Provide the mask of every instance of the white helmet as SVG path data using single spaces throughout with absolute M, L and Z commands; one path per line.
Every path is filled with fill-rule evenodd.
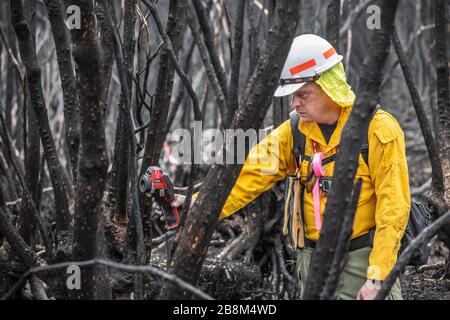
M 304 34 L 294 38 L 287 58 L 282 71 L 279 85 L 274 94 L 274 96 L 278 97 L 290 95 L 302 87 L 305 83 L 317 80 L 322 73 L 330 69 L 341 61 L 343 57 L 335 52 L 336 51 L 328 41 L 314 34 Z

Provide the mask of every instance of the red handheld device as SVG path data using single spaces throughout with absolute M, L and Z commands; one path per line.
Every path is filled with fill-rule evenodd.
M 170 206 L 175 200 L 175 195 L 173 186 L 167 174 L 162 171 L 162 169 L 156 166 L 151 166 L 147 169 L 145 174 L 141 176 L 139 184 L 140 190 L 142 192 L 151 194 L 161 207 L 166 218 L 166 229 L 170 230 L 179 226 L 181 218 L 179 210 L 180 209 Z

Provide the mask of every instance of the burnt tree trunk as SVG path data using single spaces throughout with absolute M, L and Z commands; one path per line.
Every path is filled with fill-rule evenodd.
M 248 63 L 249 63 L 248 76 L 247 80 L 249 81 L 257 65 L 260 54 L 260 49 L 258 43 L 257 18 L 261 15 L 261 11 L 256 7 L 256 3 L 252 1 L 247 1 L 247 9 L 248 31 L 248 41 L 249 45 L 248 54 L 249 58 Z
M 160 59 L 160 63 L 156 87 L 156 93 L 154 102 L 145 145 L 144 153 L 140 170 L 140 175 L 144 174 L 148 166 L 153 165 L 158 165 L 161 151 L 165 137 L 164 135 L 167 118 L 170 106 L 174 77 L 175 68 L 170 59 L 170 52 L 166 46 L 161 52 Z M 166 33 L 170 37 L 175 55 L 177 55 L 182 45 L 182 41 L 183 29 L 185 25 L 185 15 L 187 8 L 187 1 L 175 0 L 170 2 L 168 19 L 166 27 Z M 146 243 L 149 243 L 151 238 L 151 229 L 150 212 L 149 203 L 141 192 L 139 198 L 144 224 L 144 231 L 146 238 Z M 137 233 L 133 230 L 136 226 L 130 225 L 127 237 L 128 242 L 127 249 L 136 247 L 134 236 Z M 149 259 L 150 255 L 148 251 L 146 255 Z M 133 218 L 129 221 L 133 222 Z
M 119 111 L 119 116 L 117 122 L 115 138 L 113 164 L 111 182 L 111 193 L 110 197 L 112 209 L 111 216 L 115 222 L 124 225 L 127 221 L 127 190 L 128 182 L 127 165 L 129 160 L 128 153 L 129 152 L 124 121 L 124 117 L 121 111 Z M 121 99 L 119 109 L 123 104 L 122 97 Z
M 447 5 L 447 1 L 443 0 L 436 0 L 435 5 L 435 36 L 436 63 L 437 81 L 437 94 L 438 116 L 438 133 L 439 148 L 443 162 L 444 182 L 444 198 L 447 205 L 450 206 L 450 119 L 449 77 L 447 52 L 448 40 L 448 28 Z
M 39 131 L 36 118 L 31 106 L 27 87 L 24 81 L 21 81 L 23 93 L 23 113 L 22 124 L 24 159 L 24 176 L 25 182 L 35 205 L 35 209 L 30 201 L 22 201 L 19 216 L 18 227 L 18 231 L 20 235 L 29 246 L 33 247 L 34 233 L 36 229 L 33 220 L 34 211 L 39 207 L 38 201 L 39 197 L 39 177 L 40 153 L 40 144 Z M 15 81 L 16 70 L 11 67 L 8 71 L 8 78 L 11 77 L 11 81 Z M 35 6 L 30 6 L 26 13 L 28 19 L 32 20 L 32 13 L 35 9 Z M 7 105 L 12 105 L 12 91 L 10 102 L 8 99 L 8 90 L 7 93 Z M 35 28 L 33 28 L 33 44 L 35 41 Z M 33 22 L 33 27 L 36 25 Z M 24 192 L 23 197 L 26 197 Z M 7 87 L 9 82 L 8 80 Z
M 170 105 L 175 69 L 170 60 L 170 53 L 168 49 L 164 48 L 161 53 L 160 58 L 160 64 L 156 88 L 156 94 L 152 116 L 148 131 L 141 170 L 141 174 L 145 173 L 148 166 L 157 164 L 159 159 L 164 137 L 160 134 L 165 126 Z M 169 36 L 172 42 L 175 54 L 178 54 L 182 44 L 182 36 L 184 25 L 185 15 L 187 6 L 185 1 L 174 0 L 170 2 L 169 16 L 166 28 L 166 32 Z
M 39 130 L 37 124 L 36 117 L 31 107 L 29 100 L 27 99 L 28 95 L 24 94 L 26 101 L 24 108 L 28 109 L 26 120 L 26 126 L 24 124 L 26 140 L 24 144 L 25 157 L 24 161 L 25 165 L 25 180 L 37 209 L 39 207 L 39 191 L 40 153 L 40 147 Z M 19 233 L 28 245 L 32 245 L 31 243 L 35 228 L 32 223 L 33 207 L 29 201 L 22 201 L 18 227 Z M 28 89 L 25 86 L 24 91 Z
M 123 112 L 119 111 L 119 116 L 117 122 L 117 126 L 115 138 L 115 145 L 113 169 L 112 191 L 114 192 L 113 199 L 115 199 L 113 215 L 116 221 L 121 224 L 127 223 L 127 207 L 128 173 L 129 149 L 126 126 Z M 136 17 L 134 9 L 136 1 L 127 1 L 125 6 L 124 27 L 124 60 L 127 76 L 127 80 L 130 87 L 129 94 L 129 99 L 131 100 L 133 72 L 134 53 L 135 41 L 134 32 Z M 124 104 L 122 95 L 120 103 Z
M 20 236 L 15 228 L 12 224 L 9 216 L 0 206 L 0 231 L 10 245 L 13 253 L 19 258 L 26 268 L 34 267 L 39 265 L 39 259 L 35 252 L 25 242 Z
M 106 116 L 108 105 L 109 90 L 114 60 L 114 49 L 112 35 L 105 16 L 105 11 L 99 0 L 96 0 L 94 9 L 100 33 L 100 42 L 103 49 L 101 53 L 102 54 L 101 85 L 101 92 L 99 102 L 99 104 Z M 110 219 L 109 212 L 103 212 L 99 218 L 97 234 L 99 238 L 97 250 L 97 256 L 106 256 L 107 247 L 106 238 L 106 233 L 109 227 L 109 223 Z M 98 271 L 97 275 L 102 278 L 97 292 L 98 298 L 103 299 L 112 299 L 111 282 L 106 278 L 109 277 L 109 272 L 108 268 L 98 266 Z
M 328 4 L 326 12 L 327 16 L 326 27 L 326 38 L 335 49 L 339 53 L 339 44 L 340 18 L 341 0 L 330 0 Z
M 124 113 L 124 123 L 130 151 L 130 159 L 128 163 L 128 174 L 130 178 L 131 190 L 131 205 L 132 219 L 134 223 L 136 235 L 136 247 L 132 249 L 135 256 L 134 264 L 138 265 L 143 264 L 144 246 L 144 241 L 142 221 L 139 205 L 137 183 L 136 139 L 135 138 L 131 114 L 131 101 L 130 87 L 128 81 L 131 76 L 127 68 L 127 63 L 123 57 L 122 48 L 118 33 L 114 26 L 112 16 L 109 9 L 107 0 L 102 0 L 101 3 L 105 12 L 110 31 L 113 36 L 113 41 L 117 66 L 121 85 L 121 89 L 124 105 L 120 111 Z M 136 272 L 135 277 L 135 299 L 139 300 L 143 299 L 142 274 Z
M 114 62 L 114 49 L 112 35 L 109 27 L 104 9 L 99 0 L 95 0 L 95 15 L 97 19 L 100 33 L 100 40 L 102 48 L 102 76 L 100 80 L 101 83 L 100 105 L 106 114 L 108 107 L 108 102 L 109 90 L 111 79 L 112 69 Z M 104 228 L 106 224 L 108 229 L 110 225 L 109 223 L 114 211 L 115 205 L 117 199 L 114 187 L 114 182 L 117 170 L 116 168 L 117 164 L 113 158 L 113 166 L 110 174 L 108 178 L 107 185 L 109 184 L 108 195 L 104 216 L 103 218 L 107 217 L 108 222 L 103 220 L 100 228 Z M 118 129 L 116 126 L 116 132 Z
M 65 7 L 61 0 L 47 0 L 46 3 L 48 14 L 48 18 L 50 22 L 56 50 L 62 88 L 64 105 L 65 138 L 68 146 L 73 182 L 76 186 L 76 177 L 80 130 L 79 123 L 79 99 L 71 57 L 70 44 L 64 18 L 64 13 Z
M 112 35 L 107 23 L 104 8 L 100 5 L 99 0 L 95 0 L 95 16 L 96 16 L 99 28 L 101 45 L 103 49 L 102 52 L 102 68 L 101 87 L 100 104 L 103 109 L 105 113 L 108 107 L 108 100 L 109 90 L 111 79 L 112 69 L 114 62 L 114 51 Z
M 93 259 L 98 256 L 98 241 L 104 239 L 98 239 L 98 227 L 101 213 L 100 206 L 106 180 L 108 162 L 104 129 L 104 110 L 101 106 L 100 100 L 102 91 L 102 57 L 94 13 L 93 3 L 89 0 L 84 0 L 77 3 L 80 7 L 82 13 L 81 18 L 81 30 L 73 29 L 72 33 L 74 46 L 73 55 L 78 68 L 77 83 L 80 95 L 80 122 L 81 126 L 80 151 L 78 162 L 78 182 L 76 200 L 73 246 L 73 259 L 77 261 Z M 81 289 L 77 294 L 77 298 L 84 299 L 97 299 L 97 287 L 104 278 L 102 277 L 97 278 L 97 274 L 95 266 L 82 269 L 81 284 Z
M 64 183 L 61 164 L 59 160 L 49 123 L 47 111 L 41 85 L 41 73 L 37 58 L 32 36 L 30 32 L 31 26 L 24 16 L 24 9 L 22 1 L 10 1 L 13 23 L 19 43 L 19 50 L 26 69 L 26 78 L 32 107 L 38 123 L 40 136 L 44 150 L 44 154 L 48 167 L 51 181 L 55 198 L 56 216 L 56 225 L 58 241 L 58 248 L 67 254 L 66 245 L 69 240 L 70 225 L 71 225 L 66 188 Z
M 448 28 L 448 1 L 442 0 L 435 0 L 435 47 L 436 61 L 437 83 L 437 96 L 438 118 L 438 148 L 442 164 L 443 178 L 443 186 L 442 195 L 445 203 L 445 207 L 438 208 L 438 212 L 441 216 L 450 206 L 450 112 L 449 81 L 448 58 L 447 54 L 449 37 Z M 447 223 L 444 227 L 441 235 L 448 248 L 450 248 L 450 224 Z
M 0 122 L 2 130 L 0 131 L 0 135 L 2 138 L 5 151 L 8 158 L 10 160 L 16 174 L 19 184 L 22 189 L 22 202 L 28 202 L 29 212 L 19 212 L 27 215 L 25 216 L 19 216 L 19 228 L 22 228 L 23 234 L 27 230 L 31 231 L 36 227 L 38 228 L 41 235 L 42 241 L 45 247 L 47 253 L 51 258 L 52 252 L 52 248 L 47 235 L 44 229 L 35 203 L 27 185 L 27 183 L 24 177 L 16 155 L 13 149 L 12 143 L 9 136 L 5 119 L 0 111 Z M 3 162 L 4 158 L 0 156 L 1 169 L 6 174 L 8 166 Z M 12 175 L 7 175 L 11 179 L 9 182 L 13 181 Z M 28 239 L 32 240 L 32 234 Z
M 333 179 L 339 182 L 339 188 L 333 188 L 329 194 L 324 216 L 325 217 L 318 244 L 315 249 L 311 260 L 309 276 L 306 282 L 303 298 L 308 300 L 319 299 L 322 291 L 330 274 L 330 268 L 334 261 L 341 261 L 344 257 L 341 250 L 341 257 L 336 256 L 336 247 L 342 229 L 343 223 L 351 198 L 355 175 L 358 164 L 358 154 L 370 121 L 370 116 L 377 105 L 382 72 L 389 49 L 398 1 L 380 0 L 378 4 L 381 9 L 381 30 L 374 29 L 368 56 L 364 62 L 360 74 L 360 83 L 356 100 L 351 114 L 344 128 L 340 144 L 340 149 L 336 159 L 336 165 Z M 327 287 L 328 292 L 333 291 Z
M 212 234 L 217 224 L 220 212 L 226 200 L 243 165 L 221 165 L 213 164 L 201 188 L 199 197 L 187 218 L 176 249 L 167 270 L 190 283 L 196 283 L 207 251 Z M 255 129 L 259 128 L 270 104 L 272 95 L 275 90 L 280 72 L 289 49 L 295 31 L 299 13 L 299 5 L 297 1 L 277 1 L 275 16 L 270 32 L 266 49 L 260 59 L 254 74 L 247 88 L 245 97 L 232 123 L 230 128 L 247 130 L 251 128 Z M 180 290 L 169 283 L 165 283 L 162 288 L 159 299 L 185 299 L 191 297 L 188 292 Z M 230 146 L 226 146 L 229 151 Z
M 246 0 L 239 0 L 237 7 L 235 22 L 234 34 L 233 41 L 233 54 L 231 60 L 231 72 L 228 90 L 228 105 L 227 116 L 224 120 L 224 127 L 228 128 L 232 121 L 239 104 L 239 85 L 240 73 L 241 59 L 243 44 L 243 31 L 245 12 L 245 8 Z

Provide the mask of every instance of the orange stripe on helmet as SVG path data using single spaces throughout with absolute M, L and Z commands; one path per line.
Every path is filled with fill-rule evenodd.
M 336 53 L 335 49 L 332 46 L 330 49 L 326 50 L 323 54 L 324 58 L 327 59 L 332 56 L 332 55 Z
M 289 70 L 292 76 L 293 75 L 294 75 L 312 67 L 316 65 L 316 63 L 315 59 L 311 59 L 303 63 L 293 67 L 290 69 Z

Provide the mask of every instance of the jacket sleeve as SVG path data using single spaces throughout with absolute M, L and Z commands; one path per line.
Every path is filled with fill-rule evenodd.
M 289 173 L 293 173 L 295 169 L 295 165 L 291 153 L 293 141 L 289 120 L 287 120 L 267 136 L 258 144 L 252 147 L 239 175 L 225 203 L 220 215 L 219 220 L 226 218 L 247 205 L 265 191 L 269 190 L 276 182 L 282 180 Z
M 377 200 L 375 216 L 375 223 L 376 227 L 373 248 L 369 260 L 369 267 L 367 273 L 367 278 L 383 281 L 391 271 L 396 262 L 401 240 L 408 222 L 410 207 L 410 197 L 408 171 L 405 149 L 404 135 L 396 120 L 383 113 L 369 131 L 369 169 Z

